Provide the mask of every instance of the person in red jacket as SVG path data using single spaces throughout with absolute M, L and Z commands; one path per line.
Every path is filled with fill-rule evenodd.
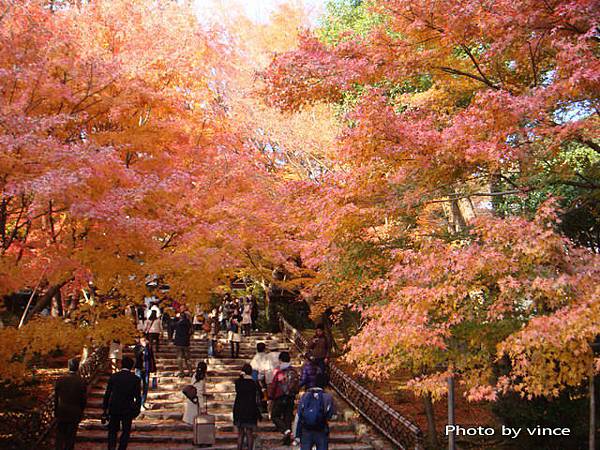
M 283 434 L 283 445 L 291 445 L 293 415 L 295 400 L 297 394 L 299 390 L 299 377 L 297 371 L 290 365 L 290 354 L 284 351 L 280 353 L 279 358 L 280 363 L 274 372 L 273 379 L 268 389 L 268 396 L 272 403 L 272 409 L 271 418 L 278 431 Z

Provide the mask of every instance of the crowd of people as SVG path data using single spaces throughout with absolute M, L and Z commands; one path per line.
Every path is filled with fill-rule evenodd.
M 149 389 L 157 388 L 156 357 L 164 333 L 176 348 L 179 378 L 190 376 L 190 384 L 184 390 L 183 412 L 182 421 L 192 425 L 202 410 L 207 410 L 206 389 L 208 366 L 206 361 L 199 361 L 193 371 L 190 348 L 191 336 L 198 331 L 209 343 L 207 357 L 214 358 L 223 355 L 222 335 L 230 342 L 230 358 L 239 358 L 242 336 L 248 336 L 257 328 L 258 304 L 250 297 L 234 299 L 227 295 L 219 306 L 206 315 L 199 310 L 193 315 L 181 305 L 172 317 L 155 300 L 130 310 L 141 336 L 131 348 L 132 358 L 124 354 L 123 344 L 114 340 L 109 349 L 112 373 L 104 395 L 102 421 L 108 424 L 108 450 L 116 450 L 118 433 L 120 429 L 119 450 L 126 450 L 133 419 L 148 407 L 146 400 Z M 235 381 L 236 395 L 233 408 L 233 419 L 238 431 L 238 449 L 253 449 L 258 422 L 268 415 L 281 435 L 283 445 L 299 444 L 302 450 L 312 449 L 323 450 L 328 448 L 329 427 L 328 422 L 336 412 L 332 397 L 324 390 L 328 383 L 328 360 L 332 345 L 320 325 L 309 344 L 303 366 L 299 369 L 292 366 L 290 353 L 285 352 L 268 351 L 266 343 L 258 342 L 255 357 L 241 365 L 240 375 Z M 56 387 L 56 416 L 58 424 L 56 449 L 74 449 L 76 430 L 86 404 L 86 388 L 77 374 L 78 362 L 73 360 L 69 362 L 69 375 L 58 381 Z M 195 399 L 188 393 L 193 391 Z

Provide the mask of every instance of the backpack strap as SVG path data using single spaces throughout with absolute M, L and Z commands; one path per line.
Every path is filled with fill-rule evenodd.
M 154 323 L 156 320 L 157 319 L 153 319 L 150 324 L 146 327 L 145 328 L 145 332 L 148 333 L 152 327 Z

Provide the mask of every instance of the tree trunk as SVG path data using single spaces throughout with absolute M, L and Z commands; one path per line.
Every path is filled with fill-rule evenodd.
M 60 290 L 69 280 L 66 280 L 58 284 L 53 285 L 49 287 L 45 294 L 38 298 L 35 305 L 32 309 L 29 315 L 30 316 L 40 313 L 45 307 L 49 305 L 51 301 L 57 294 Z
M 422 397 L 423 400 L 428 427 L 428 434 L 427 432 L 428 443 L 430 447 L 435 449 L 440 448 L 438 438 L 436 426 L 435 422 L 435 418 L 432 399 L 430 393 Z
M 269 288 L 266 283 L 264 279 L 261 279 L 260 284 L 263 290 L 265 296 L 264 301 L 265 317 L 268 324 L 269 321 L 269 305 L 270 301 L 269 296 Z
M 460 207 L 459 201 L 456 199 L 451 199 L 451 207 L 453 227 L 455 232 L 462 232 L 466 227 L 466 221 Z
M 63 301 L 62 297 L 61 292 L 59 289 L 56 294 L 53 298 L 51 304 L 51 316 L 54 317 L 63 317 L 64 314 L 63 309 Z
M 86 346 L 83 347 L 80 361 L 80 365 L 84 363 L 88 359 L 90 352 L 90 347 L 86 345 Z
M 490 192 L 498 192 L 502 189 L 500 173 L 498 172 L 494 172 L 490 174 L 490 179 L 489 186 Z M 498 198 L 492 196 L 490 199 L 492 206 L 492 213 L 494 216 L 501 217 L 503 216 L 499 210 L 498 204 L 502 197 Z

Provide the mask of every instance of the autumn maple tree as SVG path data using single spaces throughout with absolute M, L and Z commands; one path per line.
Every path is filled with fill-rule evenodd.
M 206 302 L 212 288 L 258 254 L 263 261 L 283 262 L 289 253 L 290 234 L 273 217 L 286 217 L 276 181 L 241 120 L 232 113 L 232 80 L 241 79 L 241 55 L 225 37 L 226 28 L 201 26 L 189 4 L 167 1 L 124 0 L 84 2 L 7 1 L 0 2 L 0 99 L 0 242 L 0 295 L 25 288 L 45 290 L 31 310 L 39 313 L 57 292 L 74 297 L 71 324 L 89 324 L 79 343 L 102 342 L 114 331 L 109 318 L 146 294 L 146 276 L 158 274 L 171 285 L 170 295 L 193 304 Z M 2 340 L 13 341 L 14 330 L 7 330 Z M 56 322 L 57 335 L 65 328 Z
M 380 380 L 401 371 L 413 374 L 408 386 L 421 395 L 437 398 L 445 393 L 445 377 L 458 374 L 470 400 L 493 399 L 511 389 L 525 396 L 552 396 L 589 378 L 593 357 L 588 344 L 599 333 L 596 242 L 583 229 L 566 238 L 560 222 L 565 210 L 597 212 L 599 155 L 598 132 L 598 43 L 597 12 L 593 2 L 468 1 L 428 2 L 393 0 L 365 2 L 332 10 L 333 17 L 318 32 L 304 32 L 297 50 L 276 55 L 264 75 L 265 100 L 290 113 L 323 103 L 335 105 L 345 126 L 332 151 L 337 168 L 317 186 L 296 185 L 297 207 L 312 224 L 303 230 L 305 262 L 319 272 L 310 292 L 317 310 L 358 311 L 361 323 L 345 357 L 363 373 Z

